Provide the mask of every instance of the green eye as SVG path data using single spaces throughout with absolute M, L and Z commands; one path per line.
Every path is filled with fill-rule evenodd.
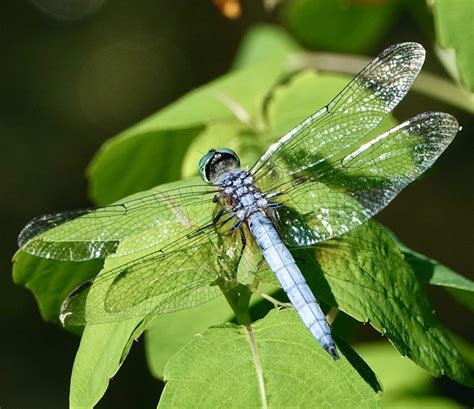
M 220 148 L 215 151 L 217 152 L 227 154 L 228 154 L 236 158 L 238 158 L 237 154 L 231 149 L 229 148 Z
M 211 183 L 218 174 L 224 170 L 234 168 L 240 166 L 240 161 L 236 153 L 232 150 L 228 148 L 220 148 L 216 150 L 211 150 L 200 159 L 198 168 L 200 176 L 206 183 Z
M 207 179 L 206 172 L 206 166 L 215 153 L 217 151 L 213 150 L 211 150 L 201 158 L 199 162 L 198 168 L 200 177 L 207 183 L 211 182 Z

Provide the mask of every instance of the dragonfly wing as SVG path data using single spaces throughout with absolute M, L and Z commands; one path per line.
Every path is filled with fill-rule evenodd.
M 73 325 L 93 324 L 116 321 L 133 317 L 142 317 L 162 313 L 166 313 L 192 307 L 208 301 L 223 293 L 216 281 L 235 278 L 242 250 L 242 242 L 237 234 L 229 234 L 223 239 L 217 232 L 212 225 L 191 236 L 171 237 L 164 246 L 151 252 L 146 256 L 121 265 L 119 258 L 108 259 L 104 268 L 94 280 L 85 283 L 72 291 L 63 304 L 61 311 L 61 319 L 63 323 Z
M 356 76 L 329 104 L 308 118 L 273 144 L 251 169 L 255 180 L 265 192 L 276 190 L 282 181 L 291 181 L 293 176 L 301 171 L 315 166 L 348 148 L 375 129 L 385 115 L 393 109 L 406 94 L 417 76 L 424 62 L 425 52 L 422 46 L 416 43 L 401 43 L 385 50 Z
M 428 112 L 419 115 L 382 134 L 352 148 L 339 153 L 333 161 L 322 162 L 309 170 L 304 170 L 295 175 L 291 186 L 282 187 L 284 192 L 282 199 L 284 206 L 274 209 L 274 219 L 282 237 L 289 245 L 300 246 L 308 246 L 341 235 L 363 223 L 382 209 L 409 183 L 415 179 L 429 167 L 446 148 L 459 130 L 458 121 L 447 113 Z
M 119 203 L 95 209 L 88 209 L 45 215 L 32 220 L 21 232 L 18 239 L 19 247 L 27 253 L 44 258 L 72 261 L 79 261 L 97 258 L 103 258 L 115 252 L 119 243 L 124 239 L 135 236 L 134 245 L 127 246 L 127 253 L 121 252 L 120 255 L 128 254 L 151 247 L 157 243 L 145 232 L 158 229 L 167 232 L 168 237 L 181 231 L 193 229 L 194 225 L 204 221 L 208 222 L 212 219 L 213 199 L 215 189 L 202 185 L 196 185 L 195 180 L 193 184 L 167 189 L 166 185 L 149 191 L 134 195 Z

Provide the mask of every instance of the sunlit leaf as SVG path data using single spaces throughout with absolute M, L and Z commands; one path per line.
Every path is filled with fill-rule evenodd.
M 164 368 L 168 360 L 179 350 L 185 345 L 192 340 L 193 336 L 199 332 L 204 330 L 213 325 L 221 324 L 229 321 L 233 315 L 232 311 L 224 297 L 220 297 L 207 303 L 191 309 L 184 310 L 169 314 L 159 316 L 155 319 L 151 328 L 145 332 L 147 360 L 150 370 L 155 377 L 162 379 Z
M 211 326 L 235 321 L 233 313 L 224 297 L 219 297 L 209 302 L 193 308 L 157 316 L 150 327 L 145 333 L 145 343 L 148 364 L 153 375 L 159 379 L 163 379 L 163 373 L 165 366 L 168 361 L 176 352 L 193 339 L 195 335 Z M 273 307 L 270 303 L 264 302 L 261 297 L 255 296 L 250 299 L 251 312 L 253 307 L 257 308 L 265 314 Z M 261 287 L 258 288 L 266 293 L 271 294 L 275 291 L 275 287 Z
M 353 359 L 353 352 L 347 352 L 346 347 L 340 348 L 344 355 L 342 359 L 336 362 L 332 360 L 320 345 L 316 343 L 294 312 L 290 310 L 284 311 L 273 311 L 264 318 L 248 327 L 242 327 L 232 324 L 210 328 L 194 338 L 191 342 L 174 355 L 165 368 L 165 377 L 166 385 L 159 406 L 160 408 L 177 407 L 268 407 L 313 407 L 316 402 L 332 407 L 356 406 L 360 408 L 379 407 L 376 385 L 369 385 L 363 377 L 375 379 L 371 370 L 360 359 L 357 370 L 346 360 L 346 355 Z
M 103 396 L 108 386 L 110 379 L 116 374 L 124 360 L 132 341 L 131 337 L 132 333 L 137 339 L 141 332 L 136 333 L 135 329 L 140 323 L 141 319 L 134 319 L 125 321 L 91 326 L 87 326 L 84 330 L 74 363 L 71 379 L 70 396 L 70 407 L 74 409 L 93 407 Z
M 459 0 L 454 3 L 448 0 L 437 0 L 433 2 L 433 9 L 437 41 L 439 45 L 444 51 L 441 59 L 447 66 L 448 71 L 451 71 L 450 60 L 454 58 L 456 67 L 453 73 L 467 89 L 473 92 L 474 88 L 474 50 L 472 44 L 474 40 L 474 36 L 472 27 L 474 19 L 474 8 L 471 0 Z M 450 49 L 455 54 L 449 54 Z
M 84 310 L 80 304 L 77 311 L 78 316 L 76 320 L 92 320 L 96 317 L 106 323 L 94 325 L 87 325 L 83 333 L 80 346 L 75 359 L 71 381 L 70 400 L 70 406 L 73 408 L 92 407 L 102 398 L 108 386 L 110 380 L 120 368 L 130 349 L 134 340 L 138 339 L 148 324 L 154 317 L 139 314 L 140 310 L 133 314 L 136 318 L 107 323 L 108 316 L 110 316 L 110 321 L 114 321 L 114 314 L 106 310 L 105 302 L 107 294 L 110 290 L 107 286 L 91 292 L 85 301 Z M 127 254 L 120 257 L 107 257 L 104 267 L 98 275 L 98 279 L 116 267 L 151 252 L 152 250 L 129 254 L 127 250 L 130 246 L 134 246 L 134 241 L 139 240 L 136 236 L 132 237 L 121 242 L 117 249 L 117 254 Z M 102 297 L 96 293 L 101 291 L 105 292 Z M 190 279 L 188 284 L 192 289 L 193 283 Z M 185 185 L 185 182 L 177 182 L 181 185 Z M 159 235 L 159 228 L 154 232 Z M 74 314 L 77 310 L 71 309 Z M 140 193 L 133 196 L 139 197 Z M 144 191 L 141 195 L 147 195 Z M 94 299 L 99 302 L 93 303 Z

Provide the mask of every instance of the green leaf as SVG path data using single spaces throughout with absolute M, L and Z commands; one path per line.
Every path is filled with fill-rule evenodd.
M 471 0 L 459 0 L 454 3 L 449 0 L 435 0 L 433 8 L 436 34 L 438 45 L 445 50 L 441 59 L 447 66 L 447 68 L 455 78 L 458 78 L 465 88 L 472 92 L 474 91 L 474 48 L 472 45 L 474 41 L 474 31 L 472 28 L 474 20 L 474 8 Z M 455 67 L 451 70 L 451 61 L 454 57 Z M 454 52 L 454 55 L 447 52 L 449 51 Z
M 417 390 L 421 390 L 429 383 L 432 378 L 428 372 L 422 369 L 410 360 L 402 357 L 388 342 L 373 342 L 366 344 L 356 345 L 355 349 L 377 374 L 384 388 L 384 393 L 383 400 L 384 402 L 392 396 L 399 394 L 402 391 Z
M 471 384 L 471 377 L 465 363 L 433 313 L 432 308 L 411 267 L 405 260 L 398 247 L 375 221 L 370 221 L 339 238 L 322 243 L 311 254 L 309 250 L 296 251 L 295 254 L 308 260 L 302 267 L 311 287 L 322 300 L 330 305 L 336 305 L 349 315 L 362 322 L 369 322 L 378 331 L 385 335 L 403 356 L 407 356 L 420 366 L 435 376 L 447 375 L 460 383 Z
M 273 310 L 264 319 L 245 327 L 229 324 L 211 328 L 198 335 L 169 361 L 165 369 L 166 385 L 158 408 L 178 407 L 182 408 L 203 407 L 313 407 L 316 401 L 328 407 L 378 407 L 378 394 L 361 376 L 347 360 L 345 356 L 337 362 L 333 361 L 323 349 L 312 337 L 296 315 L 292 310 L 279 311 Z M 358 371 L 371 371 L 365 364 Z M 346 348 L 342 347 L 341 352 L 346 354 Z
M 96 155 L 88 169 L 91 196 L 96 203 L 101 204 L 109 203 L 127 195 L 179 177 L 182 158 L 191 140 L 204 130 L 204 126 L 214 121 L 220 121 L 238 118 L 243 121 L 257 120 L 265 96 L 273 86 L 287 71 L 287 59 L 286 50 L 277 51 L 252 65 L 235 71 L 190 92 L 174 103 L 138 124 L 106 142 Z
M 474 371 L 474 345 L 470 342 L 460 337 L 455 334 L 451 334 L 452 339 L 456 346 L 461 352 L 465 358 L 472 372 L 473 369 Z
M 429 373 L 418 367 L 411 361 L 406 359 L 402 359 L 398 353 L 386 342 L 378 342 L 356 346 L 356 350 L 369 365 L 374 369 L 381 381 L 384 387 L 384 392 L 382 402 L 384 408 L 457 408 L 461 406 L 453 401 L 442 397 L 434 395 L 431 385 L 432 378 Z
M 71 409 L 86 408 L 92 408 L 103 396 L 108 386 L 110 379 L 116 374 L 124 360 L 130 348 L 132 341 L 138 337 L 143 329 L 140 325 L 142 319 L 138 318 L 119 322 L 85 327 L 75 359 L 71 378 L 70 397 L 70 405 Z M 137 332 L 137 327 L 141 329 Z
M 443 397 L 434 397 L 428 396 L 424 397 L 416 396 L 416 393 L 411 395 L 398 397 L 397 399 L 384 401 L 383 407 L 386 409 L 404 409 L 408 408 L 425 409 L 460 409 L 465 407 L 456 402 Z
M 459 274 L 435 260 L 430 258 L 407 247 L 388 229 L 384 228 L 385 230 L 397 244 L 404 255 L 406 260 L 411 266 L 416 273 L 418 278 L 421 282 L 443 287 L 456 299 L 474 312 L 474 282 Z
M 137 315 L 137 318 L 95 325 L 85 325 L 79 348 L 77 352 L 72 372 L 70 394 L 70 408 L 86 408 L 93 407 L 103 396 L 108 386 L 110 380 L 117 372 L 128 354 L 134 340 L 138 339 L 153 317 L 149 316 L 141 317 Z M 98 277 L 116 267 L 141 255 L 134 252 L 134 254 L 120 257 L 110 257 L 106 258 L 103 269 L 99 272 Z M 118 253 L 129 245 L 133 239 L 122 241 L 117 249 Z M 100 314 L 107 315 L 103 311 L 94 309 L 90 314 Z M 99 307 L 105 308 L 102 302 Z
M 110 378 L 117 372 L 127 353 L 133 340 L 138 337 L 143 328 L 138 325 L 139 319 L 115 323 L 91 326 L 85 328 L 76 357 L 71 378 L 70 401 L 71 408 L 88 408 L 94 406 L 104 394 Z M 59 313 L 61 304 L 71 290 L 83 282 L 95 276 L 103 264 L 103 260 L 93 260 L 85 262 L 71 262 L 50 260 L 32 256 L 19 250 L 14 256 L 13 277 L 16 284 L 24 285 L 32 291 L 38 303 L 43 319 L 59 323 Z
M 268 120 L 272 131 L 270 137 L 272 141 L 283 135 L 303 120 L 330 102 L 344 87 L 350 80 L 349 76 L 333 74 L 321 74 L 311 70 L 305 70 L 295 75 L 286 83 L 275 87 L 272 93 L 268 108 Z
M 204 330 L 213 325 L 221 324 L 231 320 L 233 313 L 224 297 L 222 296 L 194 308 L 157 316 L 153 322 L 153 325 L 145 332 L 146 352 L 148 365 L 152 373 L 156 378 L 163 379 L 165 366 L 168 361 L 174 354 L 188 343 L 199 332 Z
M 290 130 L 296 125 L 327 104 L 338 94 L 351 79 L 349 76 L 333 74 L 325 74 L 317 73 L 311 70 L 306 70 L 292 77 L 288 83 L 275 87 L 268 108 L 268 120 L 271 128 L 271 132 L 267 143 L 270 143 Z M 375 135 L 397 124 L 392 115 L 387 115 L 382 122 L 370 135 Z
M 430 266 L 432 270 L 427 274 L 419 277 L 430 284 L 435 285 L 463 290 L 474 293 L 474 282 L 456 273 L 452 270 L 438 262 L 412 250 L 405 250 L 404 253 L 407 260 L 414 268 L 421 270 L 421 266 Z M 421 273 L 428 273 L 426 270 Z
M 13 280 L 16 284 L 24 286 L 32 291 L 39 306 L 41 315 L 44 320 L 58 323 L 61 304 L 72 289 L 76 287 L 85 281 L 96 275 L 102 266 L 103 260 L 93 260 L 79 263 L 75 262 L 59 261 L 41 258 L 30 255 L 20 250 L 13 256 Z
M 287 3 L 287 7 L 283 10 L 283 18 L 291 33 L 307 47 L 325 49 L 340 52 L 361 52 L 371 50 L 390 28 L 399 8 L 397 2 L 355 2 L 312 0 L 296 0 Z
M 145 345 L 148 364 L 153 375 L 160 380 L 164 378 L 163 372 L 166 364 L 171 357 L 180 349 L 189 342 L 190 342 L 195 335 L 211 326 L 235 321 L 234 314 L 225 298 L 221 296 L 202 305 L 168 314 L 157 315 L 152 324 L 145 333 Z M 270 307 L 269 303 L 264 303 L 260 297 L 252 297 L 250 301 L 250 307 L 261 308 L 258 312 L 265 311 L 264 315 L 269 311 Z M 275 291 L 275 287 L 263 287 L 258 287 L 267 294 L 271 294 Z
M 462 304 L 469 308 L 470 310 L 474 312 L 474 297 L 472 293 L 472 291 L 467 291 L 461 290 L 454 288 L 447 288 L 447 292 L 450 294 L 458 301 Z
M 240 44 L 235 57 L 233 65 L 234 69 L 250 65 L 262 59 L 266 58 L 274 52 L 284 52 L 289 54 L 301 50 L 301 48 L 289 34 L 279 26 L 275 25 L 260 24 L 252 27 L 248 30 Z
M 208 152 L 210 148 L 227 147 L 232 149 L 236 152 L 239 152 L 239 156 L 243 164 L 250 164 L 255 162 L 259 157 L 264 148 L 264 139 L 261 133 L 245 124 L 236 120 L 231 120 L 227 121 L 221 121 L 212 123 L 207 126 L 206 130 L 192 141 L 183 160 L 182 171 L 182 176 L 185 177 L 196 175 L 198 168 L 198 164 L 204 152 Z
M 184 127 L 180 129 L 163 129 L 150 127 L 150 130 L 131 129 L 105 142 L 96 154 L 87 171 L 87 176 L 89 180 L 89 192 L 92 199 L 98 205 L 108 204 L 130 194 L 145 190 L 160 183 L 178 179 L 180 175 L 181 159 L 193 138 L 198 135 L 205 128 L 202 126 Z
M 458 274 L 452 270 L 438 262 L 412 250 L 406 249 L 404 252 L 405 258 L 417 274 L 420 280 L 429 284 L 443 287 L 455 298 L 471 310 L 474 311 L 474 282 L 465 277 Z

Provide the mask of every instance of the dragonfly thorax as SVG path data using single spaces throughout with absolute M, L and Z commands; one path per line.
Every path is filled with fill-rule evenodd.
M 254 184 L 253 178 L 248 171 L 237 169 L 223 174 L 219 179 L 219 185 L 221 188 L 220 199 L 239 221 L 243 221 L 255 212 L 264 211 L 268 207 L 268 202 L 264 195 Z

